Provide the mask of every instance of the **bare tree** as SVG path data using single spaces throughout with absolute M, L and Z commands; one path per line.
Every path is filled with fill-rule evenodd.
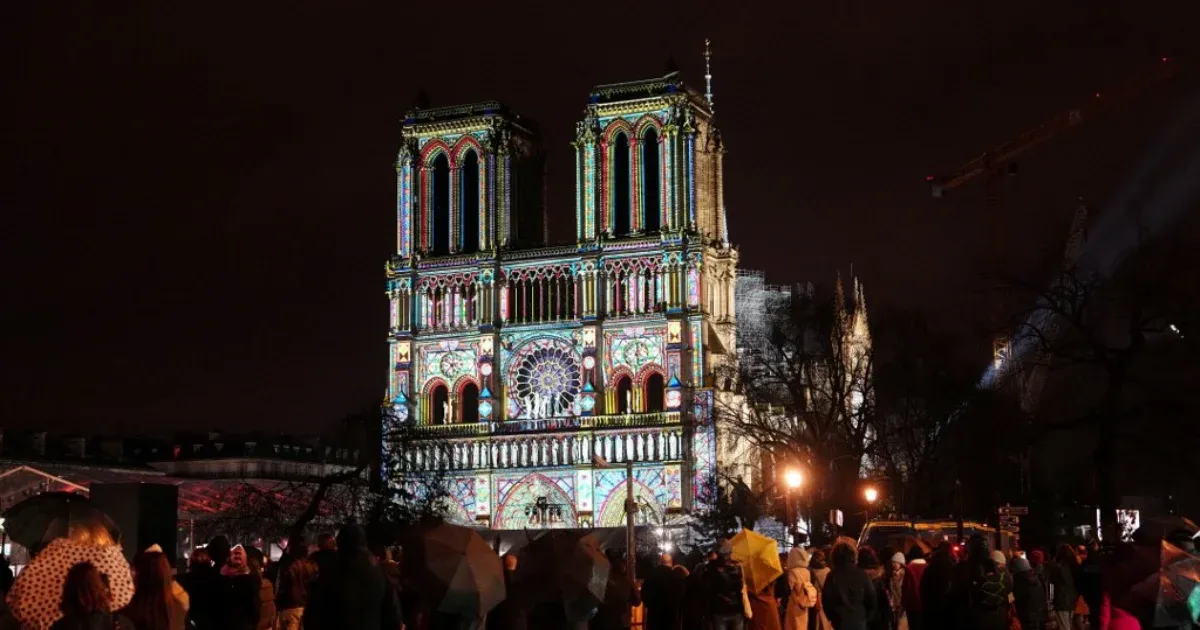
M 1120 493 L 1118 478 L 1128 442 L 1162 438 L 1144 431 L 1150 408 L 1191 406 L 1191 393 L 1163 372 L 1162 353 L 1173 354 L 1187 367 L 1195 368 L 1195 353 L 1163 351 L 1162 346 L 1194 344 L 1188 333 L 1196 325 L 1200 274 L 1200 246 L 1183 231 L 1152 239 L 1143 238 L 1109 265 L 1088 257 L 1066 265 L 1051 283 L 1008 282 L 1006 288 L 1022 293 L 1029 307 L 1017 315 L 1011 355 L 1005 365 L 997 366 L 1028 392 L 1041 393 L 1043 379 L 1048 379 L 1046 400 L 1035 401 L 1031 408 L 1037 417 L 1034 442 L 1067 430 L 1090 438 L 1097 499 L 1106 541 L 1118 540 L 1117 510 Z
M 872 422 L 875 404 L 872 382 L 874 355 L 865 325 L 865 312 L 848 313 L 840 282 L 832 297 L 809 291 L 795 293 L 788 304 L 770 316 L 768 339 L 741 349 L 736 374 L 717 375 L 719 379 L 736 382 L 745 402 L 718 407 L 718 413 L 737 436 L 746 440 L 772 461 L 805 465 L 810 474 L 809 487 L 827 501 L 853 492 L 867 455 L 874 453 L 876 437 Z

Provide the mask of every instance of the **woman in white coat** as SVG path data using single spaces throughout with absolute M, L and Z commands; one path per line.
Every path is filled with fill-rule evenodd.
M 784 619 L 784 630 L 807 630 L 810 611 L 816 606 L 819 595 L 812 582 L 812 576 L 809 569 L 809 554 L 799 547 L 793 549 L 788 553 L 786 574 L 790 593 Z

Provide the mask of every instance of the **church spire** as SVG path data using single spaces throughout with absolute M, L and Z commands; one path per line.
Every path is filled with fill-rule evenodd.
M 714 101 L 712 90 L 711 55 L 711 40 L 706 37 L 704 54 L 705 64 L 705 76 L 706 86 L 705 97 L 711 114 L 715 114 Z

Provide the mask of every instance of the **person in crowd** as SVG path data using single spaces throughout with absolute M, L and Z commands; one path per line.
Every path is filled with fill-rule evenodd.
M 214 567 L 219 571 L 225 566 L 228 561 L 231 552 L 232 546 L 228 538 L 223 535 L 218 535 L 211 540 L 205 548 L 207 551 Z
M 706 587 L 705 573 L 709 562 L 716 559 L 716 553 L 711 553 L 691 568 L 685 583 L 684 603 L 682 617 L 682 626 L 686 629 L 702 629 L 707 628 L 707 610 L 709 602 Z
M 910 626 L 903 603 L 903 588 L 906 571 L 906 560 L 904 555 L 898 551 L 891 555 L 890 560 L 884 567 L 884 585 L 886 589 L 887 601 L 890 608 L 891 628 L 907 630 Z
M 604 599 L 587 626 L 591 630 L 622 630 L 632 627 L 631 607 L 640 605 L 642 601 L 638 588 L 629 578 L 626 559 L 622 556 L 614 553 L 609 555 L 611 567 Z
M 252 546 L 246 549 L 247 555 L 247 565 L 251 574 L 257 579 L 259 585 L 257 598 L 258 614 L 257 630 L 269 630 L 275 627 L 276 611 L 276 599 L 275 588 L 271 581 L 265 578 L 263 574 L 263 566 L 265 559 L 263 552 L 257 548 Z
M 1045 626 L 1048 619 L 1047 607 L 1048 597 L 1048 590 L 1043 576 L 1039 575 L 1025 558 L 1015 558 L 1012 562 L 1012 569 L 1014 601 L 1017 619 L 1023 629 L 1042 630 Z
M 196 630 L 216 630 L 216 612 L 219 604 L 220 590 L 220 577 L 218 568 L 214 567 L 207 549 L 198 547 L 190 554 L 187 574 L 181 577 L 182 585 L 189 596 L 190 604 L 189 617 Z
M 925 570 L 928 566 L 924 556 L 924 551 L 920 545 L 913 545 L 909 552 L 908 561 L 905 567 L 902 585 L 901 603 L 910 629 L 919 630 L 923 627 L 922 622 L 922 604 L 920 594 L 920 588 L 921 580 Z
M 220 570 L 219 592 L 217 616 L 218 622 L 217 627 L 223 630 L 257 630 L 260 613 L 260 578 L 251 572 L 246 551 L 243 546 L 237 545 L 230 550 L 227 559 Z
M 775 581 L 755 592 L 746 591 L 751 612 L 747 625 L 750 630 L 780 630 L 781 624 L 778 603 L 775 594 Z
M 316 565 L 319 573 L 327 564 L 331 564 L 335 562 L 338 556 L 337 552 L 338 546 L 337 542 L 334 536 L 328 533 L 321 533 L 317 539 L 317 550 L 313 552 L 311 559 Z
M 664 553 L 659 556 L 659 563 L 646 576 L 642 592 L 646 610 L 646 622 L 647 630 L 673 630 L 679 628 L 682 602 L 683 586 L 679 584 L 678 575 L 672 571 L 673 559 L 670 553 Z
M 934 551 L 926 568 L 922 573 L 918 589 L 922 608 L 922 628 L 926 630 L 950 630 L 954 624 L 954 610 L 952 595 L 955 569 L 953 547 L 946 541 Z
M 1103 596 L 1103 563 L 1104 557 L 1100 550 L 1099 540 L 1093 537 L 1088 540 L 1086 555 L 1082 557 L 1075 579 L 1076 589 L 1086 605 L 1090 627 L 1096 629 L 1100 628 L 1100 612 Z
M 518 565 L 518 557 L 512 553 L 506 553 L 502 558 L 506 591 L 506 598 L 489 613 L 487 621 L 488 630 L 528 630 L 525 595 L 515 578 Z
M 715 558 L 704 567 L 704 591 L 707 597 L 707 616 L 712 630 L 740 630 L 744 629 L 745 609 L 744 598 L 745 586 L 743 570 L 740 563 L 732 558 L 732 544 L 728 540 L 720 542 Z
M 190 597 L 174 583 L 170 562 L 156 545 L 149 550 L 136 556 L 134 562 L 134 581 L 135 589 L 132 601 L 121 611 L 138 630 L 184 630 L 187 625 L 187 615 Z
M 784 630 L 808 630 L 810 613 L 819 601 L 819 595 L 814 585 L 810 568 L 810 555 L 803 549 L 796 547 L 789 551 L 787 559 L 785 575 L 789 591 L 784 618 Z
M 1079 597 L 1074 581 L 1078 568 L 1078 562 L 1076 554 L 1070 545 L 1059 545 L 1053 565 L 1048 570 L 1051 585 L 1053 589 L 1053 617 L 1058 627 L 1065 629 L 1073 628 L 1073 620 L 1076 602 Z
M 340 530 L 336 542 L 337 550 L 333 558 L 327 558 L 325 567 L 318 564 L 318 575 L 310 590 L 308 604 L 303 613 L 303 627 L 307 630 L 375 630 L 381 628 L 397 628 L 400 624 L 400 612 L 396 601 L 387 587 L 386 578 L 368 550 L 364 529 L 355 525 L 347 525 Z
M 815 630 L 832 630 L 832 625 L 824 613 L 821 598 L 821 593 L 828 575 L 831 571 L 827 561 L 827 550 L 822 548 L 814 548 L 811 552 L 809 566 L 814 585 L 817 591 L 817 598 L 813 611 L 810 615 L 810 629 Z
M 0 552 L 0 599 L 9 592 L 15 579 L 14 574 L 7 557 Z
M 821 601 L 823 609 L 833 628 L 837 630 L 867 630 L 868 621 L 876 615 L 877 596 L 868 574 L 857 566 L 857 552 L 852 541 L 848 539 L 839 539 L 831 553 L 833 567 L 825 580 L 821 593 Z
M 955 582 L 952 596 L 958 613 L 960 627 L 982 630 L 1008 630 L 1009 597 L 1012 592 L 1011 575 L 992 557 L 987 539 L 981 536 L 975 536 L 970 540 L 967 560 L 956 567 Z
M 25 630 L 46 630 L 62 617 L 59 604 L 61 600 L 63 586 L 72 567 L 83 562 L 90 563 L 99 573 L 108 590 L 109 611 L 115 611 L 127 605 L 132 598 L 134 589 L 131 570 L 122 550 L 103 523 L 97 521 L 71 522 L 66 538 L 57 538 L 31 552 L 33 557 L 19 574 L 6 597 L 8 608 L 6 616 Z
M 49 629 L 54 630 L 137 630 L 131 621 L 123 615 L 110 612 L 113 605 L 109 589 L 97 567 L 89 562 L 83 562 L 73 566 L 68 570 L 62 589 L 59 609 L 61 616 Z
M 888 583 L 884 568 L 879 559 L 878 555 L 872 547 L 865 545 L 859 548 L 857 558 L 857 565 L 866 575 L 871 582 L 875 599 L 874 614 L 867 619 L 867 629 L 872 630 L 894 630 L 894 620 L 888 596 Z
M 289 538 L 285 552 L 277 564 L 276 603 L 278 630 L 301 630 L 304 609 L 307 604 L 309 584 L 317 577 L 317 568 L 315 563 L 309 559 L 307 542 L 302 535 L 296 535 Z

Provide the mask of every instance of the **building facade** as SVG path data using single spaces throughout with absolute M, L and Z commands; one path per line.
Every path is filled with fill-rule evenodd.
M 406 115 L 397 166 L 397 249 L 387 265 L 387 291 L 390 301 L 388 395 L 397 423 L 415 424 L 417 438 L 393 455 L 409 470 L 442 470 L 449 481 L 452 519 L 495 529 L 609 526 L 624 524 L 625 463 L 632 462 L 639 523 L 670 525 L 691 509 L 716 470 L 718 432 L 713 411 L 718 396 L 730 395 L 713 389 L 714 366 L 735 360 L 734 280 L 738 254 L 728 239 L 722 180 L 723 142 L 714 121 L 711 95 L 688 88 L 675 71 L 660 78 L 599 86 L 592 91 L 574 140 L 576 234 L 572 243 L 545 245 L 544 164 L 536 125 L 497 103 L 415 109 Z

